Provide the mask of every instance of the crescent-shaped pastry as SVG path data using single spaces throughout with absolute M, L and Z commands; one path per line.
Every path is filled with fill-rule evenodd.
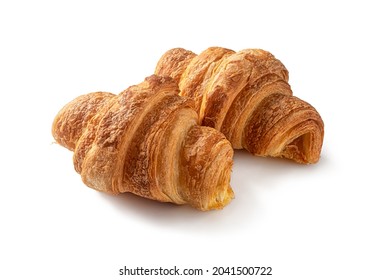
M 220 209 L 228 204 L 233 197 L 233 192 L 230 186 L 230 178 L 232 166 L 233 148 L 223 134 L 212 128 L 200 125 L 192 100 L 179 96 L 177 84 L 169 77 L 160 77 L 153 75 L 138 85 L 132 86 L 117 95 L 105 92 L 96 92 L 80 96 L 66 105 L 55 117 L 52 128 L 52 133 L 56 142 L 74 152 L 74 166 L 85 184 L 94 189 L 113 194 L 128 192 L 150 199 L 178 204 L 188 204 L 200 210 Z
M 324 124 L 321 117 L 314 107 L 302 100 L 293 96 L 288 80 L 288 72 L 284 65 L 269 52 L 258 49 L 247 49 L 236 52 L 228 49 L 217 47 L 211 47 L 197 55 L 190 51 L 180 48 L 171 49 L 164 54 L 156 65 L 155 74 L 162 76 L 171 76 L 179 85 L 180 95 L 188 97 L 194 100 L 201 124 L 215 128 L 223 133 L 232 144 L 235 149 L 246 149 L 255 155 L 288 158 L 300 163 L 315 163 L 319 160 L 324 136 Z

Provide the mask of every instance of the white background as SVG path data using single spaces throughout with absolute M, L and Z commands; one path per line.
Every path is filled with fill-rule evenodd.
M 145 268 L 161 267 L 201 268 L 210 270 L 206 277 L 164 277 L 171 279 L 390 279 L 390 260 L 389 105 L 389 9 L 385 1 L 193 1 L 166 1 L 1 1 L 0 6 L 0 145 L 1 149 L 0 240 L 0 279 L 139 279 L 119 275 L 119 268 L 141 266 Z M 247 48 L 262 48 L 270 51 L 286 65 L 290 72 L 290 81 L 295 95 L 311 103 L 321 114 L 325 123 L 325 138 L 321 160 L 317 165 L 304 166 L 283 160 L 256 158 L 243 151 L 236 153 L 231 183 L 237 196 L 223 211 L 199 212 L 188 207 L 157 203 L 131 195 L 109 196 L 85 187 L 73 168 L 71 152 L 54 143 L 51 133 L 52 120 L 60 108 L 78 95 L 99 90 L 117 93 L 151 75 L 159 58 L 169 48 L 183 47 L 198 53 L 210 46 L 220 46 L 236 50 Z M 272 266 L 273 276 L 216 277 L 211 275 L 213 266 Z

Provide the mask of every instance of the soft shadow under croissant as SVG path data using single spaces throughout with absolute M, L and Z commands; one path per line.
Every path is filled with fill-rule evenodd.
M 199 125 L 197 114 L 193 108 L 193 102 L 189 99 L 178 95 L 177 84 L 169 77 L 164 78 L 153 75 L 138 85 L 132 86 L 118 95 L 105 92 L 96 92 L 80 96 L 66 105 L 56 116 L 52 128 L 52 134 L 57 142 L 74 152 L 74 166 L 86 185 L 97 190 L 114 194 L 129 192 L 151 199 L 178 204 L 188 204 L 200 210 L 220 209 L 228 204 L 233 197 L 233 192 L 229 184 L 232 166 L 233 148 L 223 134 L 212 128 Z
M 198 55 L 190 51 L 180 48 L 171 49 L 162 56 L 155 69 L 155 74 L 163 76 L 171 76 L 179 85 L 181 95 L 193 99 L 202 125 L 210 126 L 222 132 L 232 144 L 233 148 L 238 149 L 244 148 L 256 155 L 288 158 L 300 163 L 315 163 L 319 160 L 324 136 L 324 124 L 320 115 L 310 104 L 294 96 L 288 83 L 288 72 L 284 65 L 269 52 L 258 49 L 247 49 L 237 52 L 228 49 L 217 47 L 210 47 Z

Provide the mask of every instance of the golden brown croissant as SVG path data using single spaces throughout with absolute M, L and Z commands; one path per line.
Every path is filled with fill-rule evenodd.
M 319 160 L 324 136 L 324 125 L 320 115 L 310 104 L 294 96 L 288 83 L 288 72 L 284 65 L 269 52 L 258 49 L 248 49 L 237 52 L 228 49 L 217 47 L 210 47 L 198 55 L 190 51 L 180 48 L 169 50 L 160 59 L 155 70 L 155 74 L 163 76 L 170 76 L 179 84 L 180 95 L 189 97 L 193 99 L 202 125 L 213 127 L 222 132 L 232 144 L 233 148 L 238 149 L 244 148 L 256 155 L 288 158 L 300 163 L 314 163 Z
M 138 85 L 132 86 L 118 95 L 105 92 L 96 92 L 80 96 L 66 105 L 55 118 L 52 128 L 52 134 L 57 142 L 74 152 L 74 166 L 86 185 L 97 190 L 114 194 L 129 192 L 151 199 L 179 204 L 188 204 L 201 210 L 207 210 L 221 208 L 230 202 L 233 196 L 233 192 L 229 185 L 232 165 L 233 150 L 230 143 L 223 134 L 212 128 L 199 125 L 197 114 L 193 108 L 193 101 L 178 95 L 177 84 L 169 77 L 164 78 L 153 75 Z

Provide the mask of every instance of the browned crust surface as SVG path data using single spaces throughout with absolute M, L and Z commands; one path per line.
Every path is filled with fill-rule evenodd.
M 315 116 L 302 113 L 294 107 L 306 106 L 306 102 L 300 99 L 292 99 L 286 97 L 292 97 L 292 91 L 288 82 L 289 74 L 285 66 L 269 52 L 259 49 L 245 49 L 238 52 L 218 47 L 211 47 L 202 52 L 197 56 L 191 55 L 186 57 L 186 67 L 177 67 L 169 61 L 176 61 L 175 52 L 168 51 L 157 64 L 156 73 L 173 74 L 176 80 L 180 74 L 179 84 L 180 94 L 193 99 L 202 124 L 215 128 L 223 133 L 236 149 L 245 148 L 258 156 L 279 156 L 288 158 L 301 163 L 314 163 L 318 161 L 320 156 L 324 133 L 323 122 L 318 112 L 311 106 L 312 112 Z M 263 139 L 268 132 L 260 129 L 252 129 L 256 126 L 260 128 L 265 123 L 272 123 L 273 118 L 269 120 L 261 118 L 272 118 L 272 114 L 262 112 L 258 110 L 270 111 L 261 105 L 265 99 L 274 102 L 281 102 L 273 104 L 269 102 L 264 103 L 270 106 L 283 107 L 292 100 L 295 106 L 288 106 L 289 113 L 283 109 L 275 110 L 273 114 L 282 114 L 278 117 L 283 118 L 288 115 L 291 120 L 300 119 L 302 125 L 291 128 L 287 122 L 280 122 L 292 131 L 282 137 L 292 137 L 284 141 L 270 141 L 274 144 L 264 146 L 269 139 Z M 296 135 L 301 134 L 303 130 L 310 130 L 310 133 L 297 139 Z M 310 129 L 303 129 L 301 126 L 306 123 L 314 122 Z M 286 98 L 275 98 L 283 94 Z M 275 135 L 273 139 L 280 136 Z M 278 149 L 278 153 L 273 151 Z
M 75 169 L 81 174 L 82 179 L 86 185 L 97 190 L 114 194 L 129 192 L 151 199 L 179 204 L 188 204 L 201 210 L 219 209 L 228 204 L 233 195 L 230 185 L 233 151 L 231 146 L 223 134 L 211 128 L 200 127 L 192 100 L 178 95 L 179 90 L 176 83 L 171 78 L 152 75 L 139 84 L 130 87 L 118 95 L 106 93 L 93 93 L 79 97 L 67 104 L 56 117 L 53 124 L 53 135 L 58 143 L 75 151 L 74 158 Z M 197 152 L 196 160 L 186 159 L 189 152 Z

